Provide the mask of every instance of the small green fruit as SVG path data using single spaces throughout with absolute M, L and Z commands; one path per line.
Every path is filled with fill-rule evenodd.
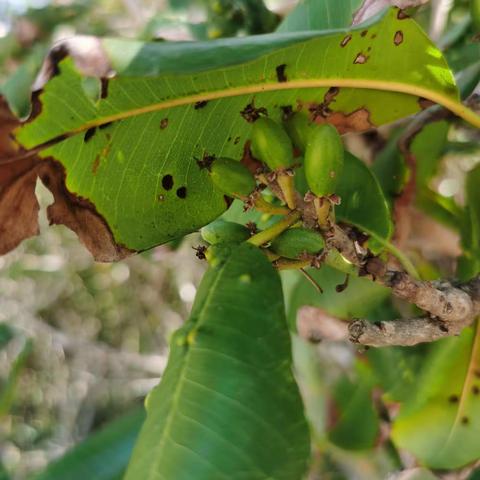
M 254 190 L 256 186 L 256 182 L 255 179 L 249 170 L 242 164 L 238 161 L 228 158 L 216 158 L 213 162 L 210 168 L 210 176 L 215 186 L 225 194 L 232 197 L 241 198 L 248 197 Z
M 320 252 L 325 246 L 324 240 L 321 234 L 312 230 L 301 227 L 287 230 L 280 235 L 272 242 L 271 247 L 272 251 L 280 256 L 292 259 L 299 258 L 302 253 L 314 255 Z
M 253 155 L 264 163 L 272 170 L 282 169 L 290 167 L 294 163 L 292 142 L 286 132 L 280 124 L 266 117 L 261 117 L 253 124 L 251 143 L 251 148 Z
M 223 243 L 240 243 L 250 238 L 250 232 L 247 227 L 237 223 L 227 221 L 222 219 L 218 219 L 202 228 L 200 231 L 203 240 L 212 245 Z
M 307 145 L 309 136 L 315 126 L 309 119 L 307 115 L 299 113 L 296 113 L 289 118 L 285 123 L 285 127 L 292 141 L 294 146 L 303 153 L 304 153 Z
M 309 136 L 305 153 L 304 163 L 305 167 L 305 174 L 307 182 L 311 191 L 319 197 L 327 196 L 335 193 L 336 188 L 339 177 L 342 173 L 344 160 L 344 151 L 341 138 L 336 129 L 331 124 L 324 124 L 320 125 L 316 125 Z

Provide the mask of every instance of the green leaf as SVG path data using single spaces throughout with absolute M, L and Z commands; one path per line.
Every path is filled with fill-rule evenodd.
M 351 25 L 355 11 L 360 7 L 362 0 L 300 0 L 294 10 L 287 15 L 277 29 L 277 32 L 287 32 L 311 30 L 326 30 L 344 28 Z
M 480 458 L 480 444 L 477 440 L 480 436 L 480 331 L 477 327 L 465 329 L 459 337 L 442 340 L 436 343 L 431 353 L 425 358 L 423 370 L 410 399 L 402 405 L 400 412 L 393 425 L 392 438 L 397 447 L 405 449 L 414 455 L 420 463 L 432 468 L 445 469 L 459 468 Z
M 251 480 L 277 479 L 298 480 L 305 471 L 309 453 L 309 437 L 300 396 L 292 374 L 290 338 L 285 320 L 281 286 L 278 275 L 263 254 L 255 247 L 245 243 L 240 246 L 220 246 L 215 249 L 215 266 L 209 269 L 200 286 L 190 319 L 172 338 L 169 363 L 160 385 L 152 391 L 147 400 L 147 419 L 137 444 L 125 480 L 145 479 L 208 480 L 240 478 Z
M 333 389 L 334 408 L 338 417 L 333 427 L 329 432 L 328 436 L 330 441 L 341 448 L 349 450 L 363 450 L 373 448 L 379 433 L 379 418 L 373 404 L 373 396 L 374 378 L 367 366 L 357 363 L 356 367 L 356 377 L 353 382 L 346 376 L 342 376 Z
M 373 252 L 381 251 L 383 242 L 379 243 L 378 240 L 389 241 L 393 231 L 393 226 L 387 201 L 380 185 L 372 171 L 360 160 L 346 151 L 344 162 L 344 168 L 337 189 L 337 193 L 341 199 L 341 203 L 335 210 L 336 215 L 339 220 L 352 224 L 373 237 L 368 243 Z
M 420 96 L 437 101 L 475 124 L 479 119 L 458 102 L 458 92 L 445 60 L 412 19 L 397 18 L 397 10 L 393 9 L 380 19 L 358 29 L 332 32 L 305 32 L 190 43 L 146 43 L 124 40 L 104 39 L 95 44 L 106 57 L 105 69 L 117 72 L 116 76 L 103 82 L 102 98 L 96 99 L 69 57 L 53 67 L 61 72 L 47 83 L 39 97 L 40 113 L 20 130 L 18 138 L 26 148 L 40 146 L 40 156 L 55 162 L 55 176 L 62 176 L 61 168 L 65 169 L 68 198 L 73 210 L 88 208 L 112 234 L 116 252 L 120 246 L 135 251 L 146 249 L 197 229 L 220 215 L 227 208 L 223 197 L 196 162 L 204 153 L 240 158 L 252 127 L 239 113 L 254 101 L 255 108 L 266 108 L 271 118 L 280 119 L 283 106 L 295 106 L 315 113 L 331 96 L 330 86 L 339 89 L 329 105 L 328 121 L 336 125 L 341 132 L 360 131 L 381 125 L 421 110 Z M 53 221 L 73 225 L 64 215 L 57 215 Z M 108 250 L 97 257 L 108 260 L 116 257 Z M 90 233 L 94 228 L 87 222 Z
M 53 462 L 42 472 L 33 480 L 83 480 L 87 479 L 104 480 L 120 480 L 127 466 L 133 446 L 145 418 L 144 408 L 139 408 L 109 423 L 99 431 L 94 433 L 81 443 L 74 447 L 59 459 Z

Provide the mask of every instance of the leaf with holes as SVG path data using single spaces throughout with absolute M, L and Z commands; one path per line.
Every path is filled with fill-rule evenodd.
M 280 278 L 264 255 L 255 247 L 245 243 L 240 246 L 216 247 L 214 265 L 206 274 L 200 286 L 190 319 L 172 338 L 169 363 L 160 385 L 147 397 L 147 419 L 138 441 L 125 480 L 149 479 L 202 480 L 242 478 L 250 480 L 298 480 L 304 474 L 309 456 L 310 440 L 299 393 L 292 374 L 290 339 L 285 318 Z
M 431 468 L 446 469 L 458 468 L 476 460 L 480 457 L 480 383 L 480 332 L 478 326 L 464 330 L 460 336 L 439 341 L 425 360 L 423 371 L 409 400 L 402 405 L 400 412 L 393 425 L 392 437 L 397 447 L 407 450 L 415 456 L 421 463 Z
M 99 260 L 114 260 L 170 240 L 195 230 L 219 216 L 228 206 L 222 194 L 211 182 L 202 159 L 214 155 L 241 158 L 250 136 L 253 121 L 262 112 L 277 120 L 289 109 L 307 111 L 313 121 L 333 123 L 341 133 L 363 131 L 418 112 L 432 101 L 442 104 L 464 118 L 478 125 L 479 118 L 460 103 L 453 77 L 443 57 L 416 23 L 396 9 L 353 30 L 276 34 L 194 43 L 153 43 L 86 37 L 65 41 L 53 50 L 37 80 L 33 116 L 16 135 L 23 148 L 39 155 L 35 165 L 39 175 L 54 194 L 55 200 L 48 213 L 51 223 L 63 223 L 75 230 Z M 32 174 L 30 170 L 14 180 L 17 188 L 24 177 L 28 188 L 32 188 Z M 37 230 L 35 220 L 30 212 L 28 234 Z M 0 219 L 12 217 L 12 210 L 0 209 Z M 8 238 L 0 238 L 0 250 L 7 250 Z M 0 185 L 3 190 L 14 187 Z

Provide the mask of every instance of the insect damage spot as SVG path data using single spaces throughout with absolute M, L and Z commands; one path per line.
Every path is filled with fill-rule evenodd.
M 178 188 L 176 192 L 177 197 L 181 199 L 185 199 L 187 195 L 187 189 L 185 186 L 181 186 L 183 187 Z
M 402 20 L 410 18 L 410 17 L 405 11 L 400 9 L 397 13 L 397 19 Z
M 195 103 L 194 108 L 196 110 L 198 110 L 204 108 L 208 103 L 208 101 L 204 100 L 203 101 L 199 101 Z
M 397 30 L 394 36 L 394 40 L 393 40 L 395 45 L 398 46 L 403 42 L 404 38 L 403 32 L 399 30 L 398 32 Z
M 476 385 L 475 384 L 472 388 L 472 394 L 475 395 L 475 396 L 480 394 L 480 387 L 479 387 Z
M 100 164 L 100 155 L 97 155 L 92 165 L 92 171 L 93 175 L 96 175 L 98 168 Z
M 353 62 L 355 64 L 365 64 L 367 61 L 369 57 L 363 53 L 361 52 L 357 54 Z
M 108 122 L 104 124 L 101 125 L 100 124 L 98 128 L 101 130 L 102 130 L 106 129 L 114 124 L 113 120 L 112 122 Z
M 165 129 L 167 128 L 169 122 L 168 118 L 163 118 L 160 122 L 160 129 L 164 130 Z
M 236 145 L 240 142 L 240 136 L 238 136 L 236 137 L 235 138 L 233 142 L 235 146 Z
M 174 182 L 173 176 L 169 174 L 166 175 L 162 177 L 162 185 L 165 190 L 170 190 L 173 188 Z
M 312 121 L 315 121 L 319 117 L 327 118 L 332 112 L 330 107 L 331 103 L 335 101 L 335 97 L 337 96 L 340 91 L 340 88 L 333 86 L 325 93 L 323 100 L 320 104 L 312 104 L 308 107 L 309 113 L 310 111 Z
M 352 39 L 352 35 L 350 34 L 346 36 L 342 39 L 340 45 L 342 48 L 346 46 L 350 41 Z
M 429 108 L 435 105 L 436 104 L 432 101 L 428 99 L 421 97 L 419 97 L 418 102 L 419 105 L 422 110 Z
M 469 424 L 470 423 L 470 419 L 466 416 L 463 416 L 461 419 L 461 421 L 462 425 L 466 425 L 465 426 Z
M 285 64 L 281 64 L 276 67 L 276 74 L 278 82 L 282 83 L 287 81 L 287 77 L 285 73 L 285 70 L 287 65 Z
M 363 30 L 360 34 L 361 37 L 365 37 L 368 33 L 368 30 Z
M 348 114 L 341 112 L 332 112 L 325 117 L 319 116 L 311 119 L 316 123 L 320 124 L 325 123 L 329 123 L 336 127 L 340 134 L 352 132 L 362 132 L 375 127 L 370 120 L 370 112 L 363 107 Z
M 210 170 L 211 166 L 215 159 L 215 155 L 211 155 L 206 152 L 204 152 L 202 159 L 195 158 L 196 162 L 200 169 L 205 169 Z
M 100 79 L 101 85 L 101 96 L 100 94 L 101 99 L 104 99 L 108 97 L 109 78 L 105 77 L 103 77 Z
M 294 113 L 293 111 L 293 107 L 290 105 L 286 105 L 280 107 L 282 114 L 282 120 L 285 121 L 289 120 L 292 117 Z
M 84 135 L 84 143 L 86 143 L 90 141 L 95 134 L 96 132 L 96 127 L 92 127 L 87 130 Z
M 450 395 L 448 398 L 448 402 L 452 404 L 455 404 L 459 402 L 459 398 L 458 395 Z
M 266 108 L 262 107 L 255 107 L 253 99 L 249 104 L 246 105 L 244 109 L 239 113 L 247 122 L 252 123 L 256 121 L 262 115 L 267 116 L 268 114 Z

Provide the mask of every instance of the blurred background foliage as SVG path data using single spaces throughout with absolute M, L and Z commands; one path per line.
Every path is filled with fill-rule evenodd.
M 47 227 L 43 213 L 41 236 L 23 243 L 16 251 L 0 258 L 0 479 L 74 479 L 111 480 L 120 478 L 143 417 L 142 403 L 146 394 L 158 381 L 166 364 L 168 338 L 187 316 L 205 265 L 195 257 L 193 247 L 201 241 L 197 234 L 115 264 L 96 264 L 74 235 L 62 227 Z M 294 335 L 296 375 L 301 386 L 314 439 L 312 468 L 308 479 L 384 479 L 389 473 L 416 466 L 413 458 L 395 450 L 388 437 L 389 415 L 379 397 L 389 400 L 391 409 L 413 390 L 422 362 L 430 347 L 360 351 L 344 343 L 312 345 Z M 298 2 L 291 0 L 169 0 L 0 0 L 0 92 L 24 99 L 49 48 L 56 41 L 77 34 L 126 37 L 147 40 L 190 40 L 272 32 L 284 15 Z M 403 246 L 416 260 L 424 278 L 452 275 L 455 256 L 459 256 L 459 205 L 463 204 L 463 181 L 465 172 L 478 162 L 478 134 L 446 123 L 427 130 L 414 148 L 424 167 L 417 179 L 417 209 L 411 212 L 416 229 Z M 363 279 L 351 279 L 348 289 L 339 295 L 334 288 L 345 280 L 338 272 L 326 268 L 313 274 L 326 291 L 322 297 L 298 272 L 283 275 L 290 324 L 294 327 L 297 308 L 305 303 L 318 306 L 342 319 L 358 316 L 385 320 L 409 313 L 404 305 L 393 304 L 387 292 Z M 445 51 L 466 95 L 476 86 L 480 70 L 480 43 L 474 39 L 480 30 L 469 15 L 469 1 L 433 2 L 417 11 L 417 19 Z M 408 178 L 408 171 L 395 143 L 405 123 L 367 134 L 347 137 L 349 148 L 370 164 L 376 155 L 374 168 L 387 195 L 395 196 Z M 244 223 L 251 219 L 234 208 L 226 216 Z M 50 202 L 48 191 L 38 184 L 38 192 L 43 208 Z M 430 472 L 416 469 L 409 478 L 440 478 Z M 16 102 L 18 116 L 28 115 L 28 102 Z M 450 478 L 479 478 L 469 470 Z M 60 463 L 54 462 L 76 445 Z

